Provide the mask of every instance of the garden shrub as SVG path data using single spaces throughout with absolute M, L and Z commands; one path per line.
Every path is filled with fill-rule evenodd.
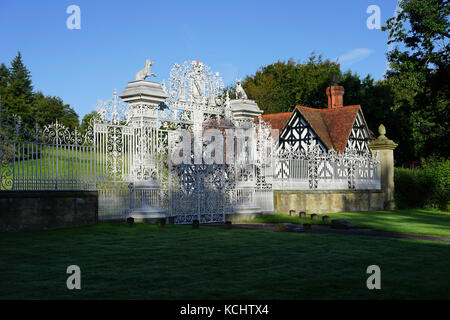
M 395 168 L 394 178 L 395 182 L 395 198 L 396 204 L 399 209 L 412 208 L 422 208 L 430 201 L 432 194 L 432 186 L 433 182 L 423 170 L 419 169 L 411 169 Z
M 445 159 L 429 158 L 423 162 L 423 169 L 426 174 L 427 175 L 433 178 L 433 192 L 430 201 L 431 201 L 430 205 L 438 206 L 441 210 L 448 211 L 448 203 L 450 199 L 450 159 Z
M 450 175 L 450 159 L 441 160 L 432 158 L 423 161 L 423 168 L 415 169 L 411 169 L 395 168 L 395 199 L 397 207 L 401 209 L 408 208 L 422 208 L 427 206 L 438 207 L 442 210 L 447 210 L 450 197 L 449 187 Z

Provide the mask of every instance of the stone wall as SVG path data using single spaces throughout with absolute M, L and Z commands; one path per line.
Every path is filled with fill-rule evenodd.
M 308 213 L 332 213 L 358 211 L 383 210 L 385 202 L 385 193 L 379 190 L 334 191 L 307 191 L 285 190 L 274 190 L 274 213 L 288 213 L 289 210 L 304 211 Z
M 30 230 L 53 229 L 58 228 L 91 225 L 98 222 L 98 191 L 92 191 L 0 191 L 0 231 L 15 231 Z

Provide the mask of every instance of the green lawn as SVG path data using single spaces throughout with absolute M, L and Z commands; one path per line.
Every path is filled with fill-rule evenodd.
M 377 230 L 404 233 L 409 233 L 429 235 L 450 236 L 450 212 L 446 212 L 433 210 L 396 210 L 394 211 L 380 211 L 360 212 L 342 213 L 328 214 L 331 219 L 344 219 L 351 222 L 357 226 Z M 319 215 L 319 221 L 311 221 L 309 213 L 306 219 L 300 219 L 298 216 L 292 217 L 286 214 L 277 214 L 275 215 L 266 215 L 254 219 L 250 222 L 255 222 L 278 223 L 282 222 L 299 223 L 309 223 L 322 224 L 322 216 L 326 214 Z
M 16 189 L 24 189 L 53 188 L 56 179 L 60 189 L 70 189 L 73 185 L 73 180 L 95 183 L 97 182 L 110 183 L 114 182 L 114 177 L 111 173 L 111 163 L 107 162 L 112 156 L 103 150 L 96 150 L 92 147 L 79 146 L 75 147 L 69 146 L 63 146 L 59 147 L 43 144 L 21 143 L 16 146 L 17 157 L 8 160 L 13 174 Z M 131 162 L 130 155 L 126 155 L 119 160 L 119 166 L 123 169 L 125 174 L 130 174 Z M 1 184 L 0 190 L 11 190 L 11 185 Z M 160 168 L 160 175 L 167 176 L 167 168 Z M 24 155 L 29 155 L 29 157 L 24 157 Z
M 42 187 L 41 183 L 48 184 L 53 184 L 50 181 L 57 179 L 61 189 L 65 184 L 67 189 L 72 185 L 71 180 L 75 179 L 86 180 L 92 179 L 94 172 L 100 172 L 104 171 L 105 163 L 99 160 L 106 158 L 98 153 L 95 156 L 99 158 L 96 162 L 94 159 L 94 152 L 88 152 L 89 148 L 81 146 L 75 147 L 66 146 L 62 147 L 56 147 L 51 145 L 27 143 L 20 143 L 16 145 L 16 158 L 8 158 L 11 167 L 14 174 L 16 188 L 25 189 L 33 189 L 37 186 Z M 8 190 L 11 186 L 2 185 L 0 190 Z
M 450 244 L 435 242 L 329 234 L 285 233 L 265 231 L 236 229 L 228 230 L 216 227 L 202 227 L 196 231 L 189 226 L 168 226 L 162 230 L 153 225 L 139 224 L 132 228 L 118 223 L 60 230 L 13 233 L 0 233 L 0 299 L 69 299 L 73 298 L 94 299 L 279 299 L 381 299 L 393 298 L 450 299 Z M 366 268 L 373 263 L 381 267 L 382 290 L 372 292 L 366 288 Z M 66 267 L 73 264 L 81 267 L 82 291 L 70 291 L 66 289 Z

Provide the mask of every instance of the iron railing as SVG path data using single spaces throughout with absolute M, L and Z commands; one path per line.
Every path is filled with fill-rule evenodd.
M 274 164 L 273 189 L 282 190 L 377 190 L 381 188 L 380 181 L 380 175 L 379 160 L 370 154 L 360 154 L 355 151 L 349 151 L 343 154 L 339 154 L 333 151 L 328 152 L 322 151 L 318 148 L 313 148 L 315 150 L 290 152 L 280 152 L 274 159 Z

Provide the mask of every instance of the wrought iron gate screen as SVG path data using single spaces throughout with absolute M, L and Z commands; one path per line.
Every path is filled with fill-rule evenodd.
M 226 215 L 244 207 L 257 207 L 264 212 L 273 212 L 273 189 L 360 189 L 379 188 L 379 165 L 376 158 L 354 154 L 349 149 L 344 156 L 312 148 L 305 152 L 277 152 L 277 136 L 261 118 L 238 116 L 218 74 L 213 72 L 197 60 L 172 67 L 168 87 L 144 80 L 146 86 L 160 86 L 166 97 L 165 102 L 122 101 L 115 90 L 111 100 L 98 102 L 97 115 L 93 116 L 86 131 L 72 130 L 57 122 L 41 128 L 24 128 L 19 117 L 5 118 L 0 123 L 0 190 L 99 190 L 99 219 L 125 218 L 133 209 L 153 206 L 163 208 L 176 223 L 190 223 L 196 218 L 202 223 L 223 222 Z M 190 136 L 188 152 L 182 156 L 190 161 L 178 163 L 173 156 L 181 147 L 186 132 Z M 208 149 L 211 142 L 223 141 L 222 163 L 216 151 Z M 207 135 L 210 130 L 220 134 L 214 140 Z

